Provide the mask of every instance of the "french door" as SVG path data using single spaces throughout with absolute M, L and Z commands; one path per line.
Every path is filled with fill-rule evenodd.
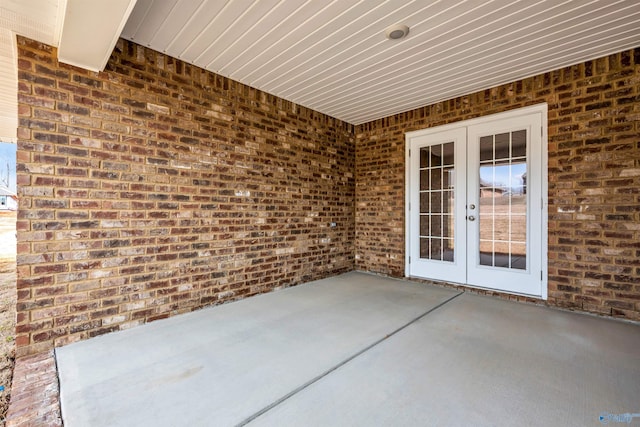
M 477 287 L 546 298 L 546 215 L 544 210 L 546 197 L 546 146 L 544 142 L 546 125 L 546 104 L 407 134 L 407 205 L 406 238 L 407 246 L 406 275 L 411 276 L 453 282 Z

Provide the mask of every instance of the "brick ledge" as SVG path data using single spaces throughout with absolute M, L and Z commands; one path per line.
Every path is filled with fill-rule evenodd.
M 36 354 L 16 359 L 11 391 L 11 398 L 6 419 L 6 427 L 46 426 L 57 427 L 63 427 L 60 409 L 59 398 L 59 385 L 55 360 L 54 349 Z

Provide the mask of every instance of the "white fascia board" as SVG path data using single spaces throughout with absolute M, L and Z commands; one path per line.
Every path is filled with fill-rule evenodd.
M 64 14 L 63 23 L 58 50 L 58 60 L 67 64 L 98 72 L 103 70 L 109 58 L 127 20 L 137 0 L 66 0 L 66 7 Z

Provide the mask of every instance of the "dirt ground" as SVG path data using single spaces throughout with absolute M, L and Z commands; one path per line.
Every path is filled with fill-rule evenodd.
M 16 245 L 15 230 L 16 212 L 0 212 L 0 387 L 4 386 L 4 390 L 0 391 L 0 427 L 4 427 L 4 421 L 9 401 L 14 364 L 15 346 L 16 296 L 16 262 L 15 253 Z

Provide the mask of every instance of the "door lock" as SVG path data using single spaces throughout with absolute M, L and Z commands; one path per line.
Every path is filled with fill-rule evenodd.
M 474 205 L 476 204 L 470 204 L 469 207 L 469 209 L 474 210 L 476 206 Z
M 475 216 L 471 215 L 472 216 L 468 216 L 469 221 L 475 221 Z

